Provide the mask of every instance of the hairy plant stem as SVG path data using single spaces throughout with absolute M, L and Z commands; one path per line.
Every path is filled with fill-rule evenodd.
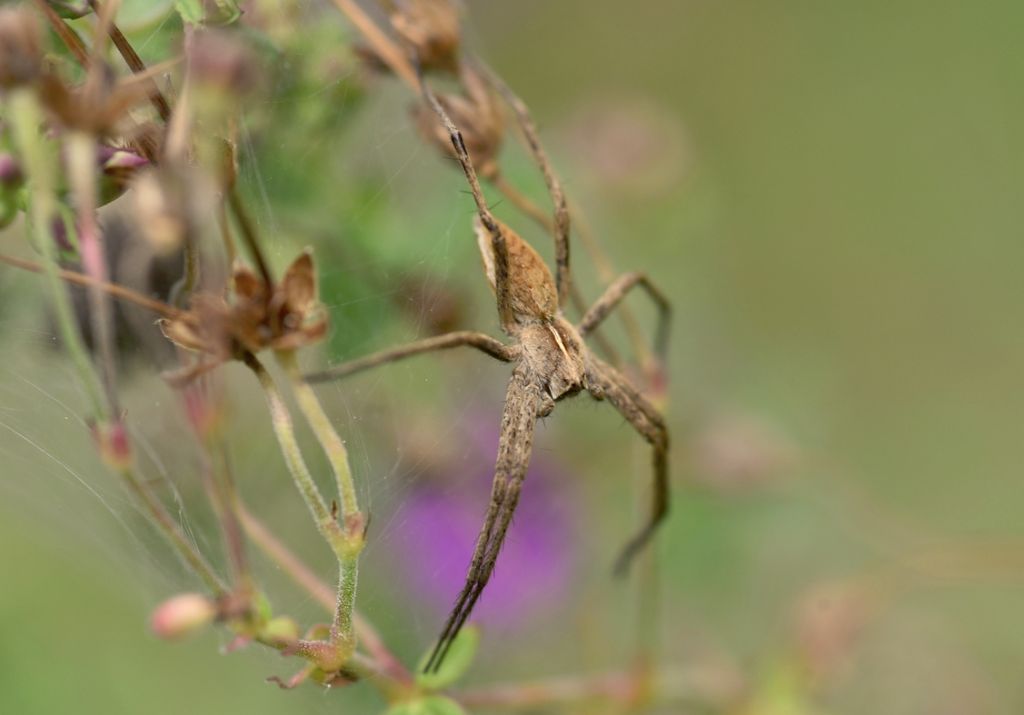
M 346 517 L 346 528 L 341 527 L 322 496 L 305 462 L 295 436 L 292 419 L 286 404 L 271 375 L 254 355 L 246 353 L 243 359 L 256 376 L 265 394 L 274 430 L 290 473 L 307 505 L 318 529 L 333 551 L 339 564 L 339 577 L 334 618 L 331 629 L 331 639 L 337 664 L 344 664 L 354 651 L 356 643 L 353 625 L 353 613 L 358 577 L 358 560 L 363 544 L 362 527 L 355 533 Z
M 289 378 L 299 406 L 327 456 L 335 476 L 340 497 L 342 513 L 346 520 L 360 516 L 354 482 L 349 463 L 347 449 L 332 425 L 315 393 L 302 376 L 294 351 L 280 351 L 275 355 Z
M 237 506 L 237 513 L 242 526 L 251 541 L 293 580 L 328 611 L 333 611 L 336 603 L 335 592 L 326 584 L 255 515 L 240 499 Z M 383 639 L 370 622 L 358 612 L 353 611 L 353 624 L 358 642 L 393 679 L 407 686 L 413 681 L 407 669 L 387 647 Z
M 351 640 L 354 646 L 353 615 L 358 578 L 358 560 L 365 543 L 364 534 L 365 520 L 358 507 L 357 498 L 346 447 L 332 425 L 315 393 L 302 377 L 294 350 L 276 352 L 277 360 L 289 378 L 299 407 L 325 453 L 333 471 L 341 503 L 343 531 L 345 541 L 343 553 L 339 555 L 341 569 L 337 595 L 337 605 L 334 627 L 343 639 Z

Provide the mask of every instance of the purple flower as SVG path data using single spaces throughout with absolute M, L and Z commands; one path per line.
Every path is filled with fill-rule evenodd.
M 489 500 L 498 438 L 498 416 L 492 418 L 468 420 L 459 435 L 470 446 L 465 458 L 431 465 L 430 474 L 407 493 L 393 520 L 388 546 L 400 565 L 397 576 L 413 598 L 440 617 L 447 614 L 462 587 Z M 576 526 L 570 493 L 571 481 L 552 461 L 535 452 L 521 495 L 520 501 L 493 574 L 473 614 L 472 620 L 499 626 L 511 626 L 556 609 L 568 598 L 574 562 Z

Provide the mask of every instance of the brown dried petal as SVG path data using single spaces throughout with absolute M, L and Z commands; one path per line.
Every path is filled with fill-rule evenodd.
M 116 81 L 108 67 L 98 65 L 89 74 L 84 84 L 69 89 L 59 77 L 51 73 L 42 74 L 40 85 L 40 96 L 44 104 L 65 127 L 84 131 L 102 136 L 119 134 L 118 125 L 131 109 L 148 100 L 150 90 L 147 85 L 139 83 L 122 84 Z
M 207 351 L 207 344 L 202 335 L 185 320 L 179 319 L 163 319 L 157 322 L 164 336 L 176 345 L 187 350 L 203 352 Z
M 236 262 L 233 271 L 233 287 L 235 295 L 239 301 L 263 302 L 266 295 L 266 288 L 261 278 L 244 263 Z
M 316 271 L 310 250 L 306 249 L 287 269 L 278 288 L 283 297 L 285 310 L 293 312 L 303 317 L 317 305 L 317 288 Z
M 291 350 L 300 348 L 321 340 L 326 335 L 328 324 L 325 318 L 299 329 L 286 332 L 272 341 L 271 347 L 277 350 Z

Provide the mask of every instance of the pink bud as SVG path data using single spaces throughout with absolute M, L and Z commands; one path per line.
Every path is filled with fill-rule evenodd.
M 124 170 L 129 171 L 141 168 L 151 163 L 144 157 L 136 153 L 121 149 L 119 150 L 111 150 L 107 156 L 101 155 L 102 165 L 103 170 L 109 172 L 113 172 L 117 170 Z
M 202 594 L 186 593 L 170 598 L 157 607 L 151 616 L 150 625 L 152 630 L 158 637 L 169 640 L 181 638 L 212 622 L 217 617 L 217 608 L 214 602 Z

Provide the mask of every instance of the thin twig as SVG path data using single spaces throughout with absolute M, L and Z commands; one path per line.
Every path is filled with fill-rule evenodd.
M 160 532 L 176 551 L 183 562 L 195 572 L 215 595 L 221 595 L 227 591 L 226 586 L 210 565 L 186 536 L 179 525 L 171 516 L 164 506 L 129 466 L 119 470 L 120 475 L 128 487 L 143 505 L 146 511 L 159 527 Z
M 374 51 L 395 74 L 399 77 L 412 89 L 416 92 L 418 87 L 417 72 L 402 50 L 387 35 L 367 13 L 353 0 L 333 0 L 334 4 L 346 15 L 372 46 Z
M 34 0 L 35 4 L 43 13 L 54 30 L 67 48 L 75 57 L 82 67 L 88 69 L 90 62 L 88 50 L 75 31 L 69 27 L 50 5 L 46 0 Z
M 255 261 L 265 285 L 272 286 L 274 282 L 267 262 L 261 248 L 258 234 L 255 225 L 247 212 L 236 187 L 232 185 L 227 192 L 229 205 L 239 225 L 241 234 Z
M 65 269 L 56 269 L 54 275 L 59 279 L 70 283 L 87 287 L 97 287 L 112 296 L 135 304 L 167 318 L 179 320 L 189 320 L 186 312 L 160 301 L 147 296 L 124 286 L 106 281 L 99 281 L 82 273 Z M 0 254 L 0 262 L 34 273 L 46 274 L 48 270 L 45 265 L 33 261 L 4 254 Z M 47 233 L 46 240 L 53 240 Z
M 146 66 L 129 41 L 111 18 L 108 29 L 108 35 L 132 72 L 136 75 L 146 73 Z M 171 108 L 156 83 L 152 82 L 151 90 L 149 96 L 152 103 L 162 121 L 167 122 L 171 115 Z M 102 13 L 101 4 L 96 0 L 89 0 L 90 5 L 98 16 Z

